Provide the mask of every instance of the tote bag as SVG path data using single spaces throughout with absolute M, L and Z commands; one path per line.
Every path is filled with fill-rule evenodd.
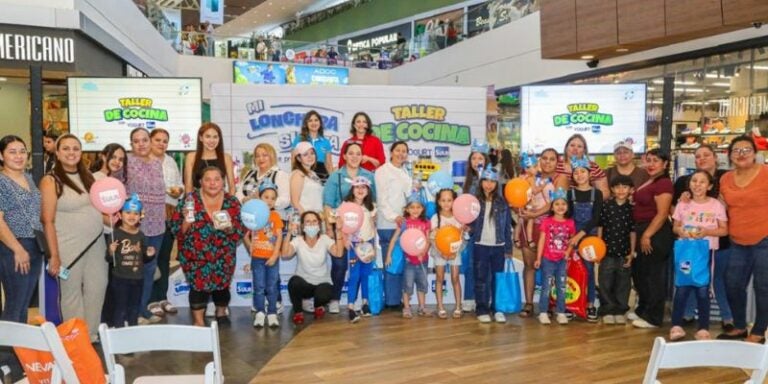
M 381 270 L 377 268 L 372 270 L 368 277 L 368 292 L 369 296 L 368 300 L 370 312 L 374 315 L 379 315 L 383 309 L 384 305 L 384 291 L 383 274 Z
M 522 298 L 520 288 L 520 279 L 519 274 L 515 269 L 513 260 L 507 258 L 505 264 L 505 271 L 495 273 L 495 286 L 494 306 L 496 311 L 507 313 L 516 313 L 521 310 L 522 302 Z
M 399 237 L 394 246 L 392 253 L 391 260 L 391 264 L 385 268 L 386 272 L 391 274 L 398 275 L 402 274 L 404 270 L 405 262 L 405 256 L 402 249 L 400 245 L 400 241 Z M 403 224 L 401 228 L 400 235 L 405 231 L 405 224 Z
M 675 286 L 688 286 L 703 287 L 709 285 L 710 279 L 710 272 L 709 261 L 710 257 L 709 242 L 707 239 L 677 239 L 674 244 L 674 254 Z

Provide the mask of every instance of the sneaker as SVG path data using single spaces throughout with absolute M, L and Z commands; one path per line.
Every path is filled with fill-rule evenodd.
M 568 324 L 569 320 L 566 314 L 562 313 L 558 313 L 556 316 L 556 320 L 558 324 L 563 325 Z
M 300 325 L 304 323 L 304 316 L 303 312 L 296 312 L 294 315 L 292 320 L 295 325 Z
M 494 315 L 494 318 L 495 322 L 500 323 L 506 323 L 506 318 L 504 314 L 500 312 L 496 312 Z
M 371 317 L 371 315 L 372 315 L 368 304 L 363 304 L 361 309 L 362 315 L 362 317 Z
M 616 324 L 616 320 L 614 315 L 604 315 L 602 319 L 603 324 Z
M 551 322 L 548 314 L 543 312 L 538 315 L 538 319 L 541 324 L 547 325 L 551 324 Z
M 473 300 L 464 300 L 462 303 L 462 310 L 465 312 L 473 312 L 475 309 L 475 301 Z
M 639 318 L 638 319 L 633 321 L 632 324 L 634 327 L 644 329 L 649 329 L 658 328 L 658 326 L 652 324 L 643 319 Z
M 270 314 L 268 315 L 267 316 L 267 323 L 269 327 L 274 328 L 279 327 L 279 320 L 277 315 L 275 314 Z
M 325 314 L 325 310 L 323 306 L 318 306 L 320 307 L 316 307 L 314 311 L 314 318 L 317 319 L 321 319 L 323 318 Z M 337 312 L 338 314 L 338 310 L 337 308 Z
M 595 307 L 591 307 L 587 308 L 587 321 L 593 323 L 597 323 L 598 319 L 597 311 Z
M 678 326 L 673 326 L 670 330 L 669 336 L 669 340 L 675 342 L 673 341 L 678 341 L 684 339 L 686 335 L 685 331 L 682 327 Z
M 694 336 L 696 340 L 710 340 L 712 339 L 711 335 L 708 330 L 704 329 L 701 329 L 696 332 Z
M 154 302 L 147 305 L 147 309 L 152 315 L 157 316 L 164 316 L 165 312 L 162 308 L 160 302 Z
M 481 323 L 482 323 L 486 324 L 491 322 L 491 318 L 490 315 L 486 314 L 482 315 L 478 315 L 477 317 L 477 320 Z
M 253 325 L 253 327 L 257 328 L 261 328 L 264 327 L 265 323 L 266 316 L 264 312 L 257 312 L 254 318 Z
M 149 317 L 148 321 L 153 324 L 156 323 L 160 322 L 162 319 L 162 317 L 154 315 L 153 315 Z
M 306 312 L 313 313 L 314 311 L 314 299 L 303 299 L 302 302 L 302 310 Z
M 138 325 L 147 325 L 151 324 L 149 320 L 148 319 L 141 316 L 139 316 L 138 319 Z
M 328 306 L 328 312 L 332 314 L 336 314 L 340 313 L 339 301 L 334 300 L 330 302 Z
M 631 321 L 638 320 L 639 318 L 639 316 L 633 311 L 628 311 L 625 318 Z
M 278 314 L 282 314 L 284 310 L 283 302 L 279 301 L 276 304 L 276 313 Z
M 623 325 L 626 324 L 626 319 L 624 315 L 616 315 L 614 316 L 615 320 L 615 324 Z
M 357 323 L 361 318 L 355 310 L 351 309 L 349 309 L 348 312 L 349 321 L 352 323 Z

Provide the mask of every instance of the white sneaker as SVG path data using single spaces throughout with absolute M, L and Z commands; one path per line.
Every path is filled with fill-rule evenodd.
M 628 311 L 625 318 L 631 321 L 638 320 L 639 318 L 639 316 L 633 311 Z
M 616 324 L 616 320 L 614 315 L 604 315 L 602 319 L 603 324 Z
M 266 315 L 262 312 L 257 312 L 254 318 L 253 327 L 260 328 L 264 327 L 265 323 L 265 319 Z
M 474 300 L 464 300 L 462 303 L 462 311 L 465 312 L 474 312 L 476 307 L 475 302 Z
M 500 312 L 497 312 L 494 314 L 494 318 L 495 322 L 500 323 L 506 323 L 506 318 L 504 314 Z
M 314 311 L 314 300 L 312 299 L 303 299 L 302 302 L 302 310 L 305 312 L 313 313 Z
M 569 321 L 567 315 L 564 313 L 558 313 L 556 316 L 556 320 L 558 324 L 563 325 L 568 324 Z
M 477 316 L 477 320 L 481 323 L 489 323 L 491 322 L 491 318 L 490 315 L 484 314 L 486 315 L 481 315 Z
M 658 328 L 658 326 L 652 324 L 643 319 L 637 319 L 632 322 L 632 325 L 637 328 L 646 329 Z
M 207 317 L 214 317 L 215 315 L 215 305 L 211 302 L 209 302 L 206 307 L 205 314 L 204 316 Z
M 334 300 L 330 302 L 328 306 L 328 312 L 332 314 L 336 314 L 340 313 L 339 301 Z
M 267 320 L 268 326 L 272 328 L 279 327 L 279 322 L 278 318 L 276 314 L 270 314 L 267 316 Z
M 284 306 L 282 302 L 283 301 L 278 301 L 276 305 L 276 313 L 278 314 L 282 314 L 284 310 Z
M 622 325 L 626 324 L 626 320 L 625 316 L 621 315 L 615 315 L 615 323 L 618 324 Z
M 538 314 L 538 319 L 541 324 L 549 325 L 551 322 L 547 313 L 545 312 Z

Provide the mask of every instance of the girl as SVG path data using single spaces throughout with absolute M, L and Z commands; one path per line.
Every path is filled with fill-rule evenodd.
M 459 276 L 459 271 L 461 264 L 461 256 L 452 254 L 452 258 L 447 259 L 433 246 L 430 250 L 434 261 L 436 276 L 436 295 L 438 306 L 438 318 L 445 319 L 448 317 L 443 304 L 443 284 L 446 264 L 450 266 L 450 272 L 456 306 L 452 314 L 453 318 L 460 318 L 462 315 L 461 304 L 461 286 Z M 446 226 L 453 226 L 463 231 L 464 226 L 455 219 L 452 212 L 452 206 L 457 194 L 453 189 L 442 189 L 436 195 L 435 199 L 438 205 L 438 213 L 431 218 L 432 236 L 433 240 L 437 229 Z
M 512 258 L 513 249 L 511 216 L 509 206 L 499 193 L 498 174 L 489 163 L 481 175 L 480 189 L 477 195 L 480 205 L 480 213 L 477 220 L 471 224 L 474 247 L 472 255 L 472 260 L 474 273 L 475 293 L 477 319 L 482 323 L 491 323 L 490 313 L 494 313 L 495 322 L 506 323 L 506 318 L 502 312 L 494 312 L 494 306 L 491 299 L 495 289 L 495 276 L 497 272 L 502 272 L 504 267 L 504 257 Z
M 315 150 L 317 157 L 317 164 L 315 170 L 322 181 L 325 181 L 334 170 L 332 162 L 332 144 L 323 134 L 324 129 L 321 115 L 316 110 L 310 110 L 305 114 L 302 124 L 301 130 L 299 135 L 295 137 L 292 147 L 296 148 L 300 142 L 308 142 Z
M 590 178 L 590 163 L 586 157 L 571 158 L 572 176 L 575 187 L 570 188 L 567 193 L 568 199 L 569 211 L 575 223 L 577 233 L 569 240 L 570 248 L 577 249 L 581 239 L 588 235 L 596 235 L 603 203 L 603 196 L 601 190 L 592 186 Z M 594 263 L 582 259 L 588 273 L 587 290 L 587 322 L 597 322 L 598 318 L 594 303 L 596 295 L 594 269 Z
M 122 145 L 116 143 L 112 143 L 105 146 L 96 158 L 96 160 L 90 169 L 93 174 L 95 180 L 99 180 L 105 177 L 114 177 L 124 183 L 126 182 L 126 174 L 124 167 L 126 159 L 126 151 Z
M 113 233 L 113 240 L 110 246 L 110 253 L 109 262 L 112 263 L 110 285 L 112 296 L 113 313 L 111 318 L 114 326 L 118 328 L 124 327 L 126 322 L 131 326 L 136 326 L 138 322 L 144 281 L 143 270 L 144 263 L 155 256 L 156 251 L 154 247 L 148 245 L 145 235 L 139 228 L 142 212 L 142 204 L 138 195 L 134 193 L 124 204 L 120 212 L 120 220 Z
M 367 281 L 372 269 L 375 256 L 374 246 L 373 242 L 376 234 L 374 220 L 376 212 L 371 191 L 371 183 L 369 179 L 363 176 L 359 176 L 351 181 L 352 188 L 346 196 L 345 201 L 356 203 L 363 208 L 363 224 L 355 234 L 349 235 L 344 234 L 344 242 L 347 252 L 349 263 L 348 298 L 348 312 L 350 322 L 355 323 L 359 321 L 361 316 L 366 317 L 371 316 L 368 301 L 368 286 Z M 362 296 L 362 302 L 361 313 L 357 313 L 354 308 L 358 292 L 359 286 Z
M 463 193 L 469 193 L 475 195 L 478 193 L 479 177 L 482 170 L 490 161 L 489 155 L 490 150 L 488 144 L 475 139 L 472 144 L 470 154 L 467 161 L 467 165 L 465 173 L 466 177 L 463 187 Z M 475 302 L 473 263 L 471 259 L 473 252 L 473 243 L 469 242 L 461 256 L 462 260 L 463 273 L 465 277 L 465 281 L 464 300 L 462 304 L 463 311 L 470 312 L 475 309 Z
M 521 162 L 526 172 L 521 176 L 531 185 L 529 201 L 525 208 L 528 211 L 539 211 L 548 207 L 550 203 L 548 199 L 550 192 L 554 191 L 554 186 L 549 178 L 542 177 L 538 167 L 538 161 L 533 153 L 523 153 Z M 515 233 L 514 237 L 516 246 L 521 247 L 524 243 L 530 248 L 535 248 L 536 244 L 536 239 L 534 230 L 535 226 L 534 220 L 522 219 L 522 225 L 515 226 Z
M 222 133 L 220 128 L 216 123 L 208 122 L 201 125 L 198 131 L 196 151 L 188 154 L 185 159 L 184 177 L 185 189 L 186 193 L 192 192 L 196 189 L 200 188 L 200 182 L 202 175 L 202 170 L 207 167 L 212 165 L 216 166 L 224 172 L 225 176 L 225 190 L 231 193 L 235 193 L 233 160 L 230 154 L 225 152 L 223 144 Z
M 714 184 L 714 178 L 708 171 L 698 170 L 690 177 L 689 186 L 692 198 L 689 202 L 680 201 L 675 208 L 673 216 L 674 222 L 673 231 L 682 239 L 697 239 L 706 238 L 709 242 L 708 268 L 712 267 L 712 255 L 719 247 L 719 236 L 724 236 L 728 234 L 728 221 L 725 209 L 722 203 L 717 199 L 707 196 L 708 191 L 712 189 Z M 690 294 L 694 292 L 698 305 L 698 330 L 695 335 L 696 340 L 707 340 L 712 339 L 708 330 L 709 324 L 709 293 L 710 283 L 700 287 L 694 286 L 676 286 L 672 317 L 672 327 L 670 331 L 670 341 L 680 340 L 685 337 L 685 332 L 682 327 L 685 304 Z
M 267 225 L 258 231 L 249 231 L 244 238 L 244 242 L 252 257 L 250 268 L 252 275 L 253 297 L 253 306 L 256 311 L 253 326 L 257 328 L 265 327 L 265 317 L 269 327 L 279 327 L 279 321 L 277 315 L 277 304 L 279 272 L 279 257 L 281 248 L 283 221 L 275 209 L 278 193 L 278 187 L 267 178 L 259 186 L 258 192 L 260 199 L 266 203 L 270 209 L 270 213 Z M 267 313 L 265 316 L 265 290 L 268 303 Z
M 568 242 L 576 232 L 575 221 L 568 217 L 569 210 L 566 193 L 560 188 L 551 195 L 552 205 L 551 215 L 543 220 L 540 227 L 540 234 L 537 249 L 537 258 L 535 262 L 535 269 L 542 268 L 542 287 L 539 305 L 539 320 L 541 324 L 551 324 L 547 311 L 549 307 L 549 297 L 546 293 L 551 291 L 549 283 L 553 277 L 556 291 L 556 308 L 557 314 L 556 319 L 558 323 L 563 325 L 568 323 L 568 319 L 565 313 L 565 298 L 566 256 L 570 254 L 572 247 Z
M 425 304 L 425 298 L 427 290 L 427 275 L 426 271 L 428 260 L 425 253 L 421 255 L 416 255 L 404 254 L 406 259 L 405 268 L 403 275 L 402 296 L 403 309 L 402 314 L 403 317 L 409 319 L 413 317 L 410 305 L 410 297 L 412 292 L 412 288 L 415 282 L 417 289 L 417 296 L 419 308 L 417 312 L 418 316 L 431 316 L 431 312 L 426 309 Z M 404 225 L 396 228 L 389 245 L 385 265 L 390 265 L 395 244 L 402 232 L 406 229 L 414 228 L 422 231 L 427 239 L 431 228 L 430 223 L 426 218 L 426 211 L 420 196 L 416 191 L 408 197 L 404 211 Z

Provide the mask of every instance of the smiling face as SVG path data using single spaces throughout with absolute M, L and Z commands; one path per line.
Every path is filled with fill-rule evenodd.
M 312 114 L 308 117 L 307 122 L 307 127 L 310 133 L 314 135 L 317 134 L 320 128 L 321 124 L 320 125 L 321 122 L 319 118 L 316 114 Z
M 450 190 L 442 190 L 439 195 L 437 201 L 439 207 L 441 212 L 452 212 L 452 206 L 454 201 L 453 194 Z
M 659 157 L 652 154 L 647 154 L 645 160 L 647 173 L 652 177 L 656 177 L 664 172 L 666 168 L 668 163 Z
M 134 155 L 138 157 L 144 158 L 150 155 L 150 147 L 151 147 L 149 134 L 144 129 L 140 129 L 135 131 L 131 137 L 131 147 Z
M 162 132 L 158 132 L 160 133 L 155 133 L 155 135 L 151 137 L 151 152 L 154 156 L 159 158 L 164 156 L 167 149 L 169 140 L 168 135 Z
M 408 213 L 409 217 L 414 219 L 419 218 L 424 211 L 424 206 L 420 203 L 416 202 L 412 202 L 407 206 L 406 211 Z
M 201 178 L 201 189 L 206 195 L 211 196 L 216 196 L 223 192 L 223 185 L 224 187 L 223 177 L 220 170 L 215 169 L 210 169 L 203 174 Z
M 21 172 L 25 170 L 28 158 L 28 152 L 25 143 L 20 141 L 13 141 L 15 142 L 9 143 L 2 153 L 3 167 L 7 168 L 12 171 Z
M 204 150 L 211 151 L 215 151 L 219 144 L 220 140 L 219 134 L 215 129 L 211 127 L 200 134 L 198 138 L 203 144 Z
M 364 136 L 367 132 L 368 128 L 368 123 L 364 115 L 359 115 L 357 116 L 356 116 L 353 123 L 354 125 L 355 133 L 360 137 Z
M 712 152 L 710 148 L 705 146 L 700 148 L 696 150 L 695 155 L 695 163 L 697 169 L 704 170 L 713 174 L 717 168 L 717 162 L 716 155 Z
M 552 210 L 556 215 L 560 216 L 564 216 L 568 210 L 568 206 L 567 202 L 563 199 L 558 199 L 552 202 Z
M 744 169 L 749 168 L 755 163 L 756 159 L 756 155 L 754 150 L 750 143 L 746 141 L 737 141 L 733 146 L 729 155 L 731 160 L 732 165 L 736 168 L 740 168 Z
M 713 187 L 709 179 L 706 175 L 701 172 L 695 172 L 691 177 L 689 181 L 689 188 L 691 191 L 693 198 L 701 198 L 705 196 L 709 190 Z
M 316 162 L 316 154 L 314 150 L 315 149 L 310 149 L 303 153 L 304 154 L 299 155 L 299 159 L 302 164 L 306 169 L 310 169 Z
M 632 163 L 633 157 L 633 152 L 627 148 L 621 147 L 614 151 L 615 161 L 617 165 L 622 166 L 626 166 Z
M 551 150 L 542 152 L 539 158 L 539 166 L 542 172 L 546 174 L 551 174 L 555 172 L 557 163 L 557 153 Z
M 574 169 L 573 170 L 573 179 L 576 185 L 588 185 L 590 181 L 590 177 L 589 170 L 585 168 L 579 167 Z
M 361 149 L 359 145 L 347 145 L 345 153 L 343 156 L 345 160 L 345 165 L 349 168 L 355 169 L 359 167 L 361 163 L 362 159 L 362 153 Z
M 263 172 L 271 168 L 273 164 L 272 158 L 267 150 L 263 148 L 257 148 L 254 153 L 254 162 L 256 166 L 259 170 Z
M 122 219 L 123 224 L 129 226 L 130 228 L 134 228 L 138 227 L 141 216 L 140 212 L 132 211 L 121 211 L 120 215 L 121 221 Z
M 65 171 L 72 172 L 76 170 L 82 155 L 81 144 L 75 137 L 67 137 L 58 140 L 58 147 L 56 152 L 57 158 L 62 165 Z
M 392 163 L 396 166 L 400 166 L 407 160 L 408 152 L 407 146 L 404 144 L 400 144 L 395 146 L 391 153 L 390 159 Z
M 477 152 L 473 152 L 470 157 L 470 165 L 471 169 L 475 169 L 475 170 L 481 166 L 485 166 L 485 156 L 481 153 Z
M 356 200 L 361 201 L 362 201 L 368 196 L 369 192 L 368 187 L 364 185 L 358 185 L 353 188 L 353 193 Z
M 277 192 L 273 189 L 266 189 L 260 194 L 259 198 L 267 204 L 270 209 L 274 209 L 276 201 L 277 197 Z
M 497 182 L 489 179 L 482 179 L 481 186 L 482 189 L 486 196 L 490 195 L 496 188 L 498 184 Z
M 581 138 L 577 137 L 572 137 L 568 143 L 566 147 L 566 153 L 568 157 L 583 157 L 585 153 L 586 149 L 586 144 Z
M 618 200 L 623 200 L 621 201 L 627 200 L 629 196 L 632 191 L 632 187 L 625 185 L 618 184 L 610 188 L 612 193 Z
M 114 174 L 119 171 L 123 169 L 125 161 L 126 154 L 123 150 L 118 148 L 112 154 L 109 159 L 102 159 L 107 166 L 110 175 Z

